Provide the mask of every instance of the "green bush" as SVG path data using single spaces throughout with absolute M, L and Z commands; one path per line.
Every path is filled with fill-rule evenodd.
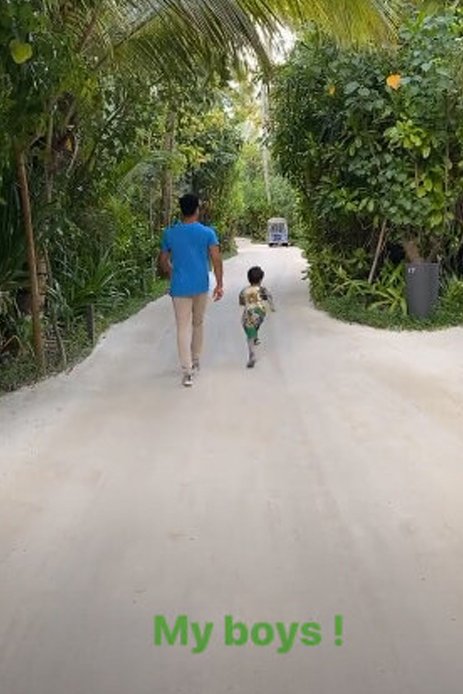
M 291 241 L 295 240 L 298 234 L 298 198 L 290 182 L 277 172 L 273 171 L 270 162 L 269 181 L 269 191 L 267 191 L 264 178 L 263 159 L 261 146 L 254 142 L 249 142 L 243 147 L 241 155 L 236 167 L 235 182 L 226 205 L 226 216 L 228 227 L 234 230 L 234 234 L 265 242 L 267 233 L 267 222 L 272 217 L 282 217 L 287 218 Z
M 336 293 L 328 291 L 318 295 L 312 291 L 312 295 L 315 305 L 334 317 L 348 322 L 363 324 L 378 328 L 402 330 L 435 330 L 463 324 L 463 281 L 454 276 L 444 277 L 441 289 L 441 297 L 432 315 L 427 319 L 418 319 L 407 314 L 404 262 L 394 266 L 390 263 L 385 263 L 374 284 L 370 285 L 364 280 L 359 281 L 348 277 L 338 284 Z
M 313 211 L 320 239 L 345 245 L 351 233 L 363 237 L 363 245 L 368 246 L 382 220 L 386 221 L 390 239 L 414 249 L 423 259 L 445 253 L 445 245 L 459 234 L 455 221 L 458 202 L 462 195 L 463 131 L 461 127 L 463 104 L 457 67 L 462 60 L 463 15 L 459 10 L 435 16 L 415 15 L 399 29 L 399 48 L 395 51 L 342 48 L 317 33 L 310 34 L 296 48 L 287 65 L 283 67 L 276 87 L 274 101 L 275 149 L 282 171 L 295 185 Z
M 454 276 L 452 276 L 444 283 L 441 302 L 443 309 L 448 312 L 460 316 L 463 323 L 463 281 Z
M 350 296 L 359 294 L 358 289 L 367 278 L 369 269 L 368 262 L 368 254 L 362 249 L 358 249 L 350 257 L 330 247 L 325 246 L 321 248 L 308 247 L 305 251 L 309 266 L 308 273 L 312 295 L 315 300 L 320 300 L 331 295 L 338 296 Z
M 448 268 L 461 248 L 463 185 L 463 102 L 459 72 L 462 62 L 463 12 L 454 9 L 440 14 L 412 13 L 400 28 L 396 49 L 340 46 L 316 31 L 310 31 L 297 45 L 286 65 L 281 68 L 273 94 L 274 149 L 281 170 L 299 192 L 307 221 L 304 234 L 312 296 L 315 302 L 339 301 L 345 310 L 348 301 L 361 312 L 404 316 L 406 312 L 404 266 L 387 261 L 382 253 L 374 284 L 367 281 L 378 241 L 379 229 L 385 227 L 387 242 L 400 247 L 408 260 L 420 259 L 439 260 Z M 451 319 L 451 311 L 460 313 L 460 288 L 453 283 L 445 292 L 440 308 L 442 321 Z

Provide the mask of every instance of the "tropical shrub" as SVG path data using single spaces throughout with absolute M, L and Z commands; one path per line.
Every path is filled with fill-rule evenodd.
M 241 155 L 236 165 L 234 183 L 231 193 L 228 198 L 226 215 L 228 220 L 228 225 L 233 228 L 235 234 L 262 241 L 266 239 L 268 219 L 272 217 L 285 217 L 288 222 L 291 239 L 294 240 L 298 229 L 298 201 L 296 193 L 289 181 L 271 167 L 269 172 L 268 191 L 265 183 L 261 143 L 249 141 L 242 148 Z
M 382 229 L 390 243 L 401 245 L 407 260 L 440 260 L 445 262 L 461 248 L 461 203 L 463 196 L 463 102 L 459 72 L 462 62 L 463 13 L 458 10 L 436 15 L 415 14 L 399 29 L 399 44 L 396 49 L 357 49 L 341 47 L 325 36 L 313 30 L 297 45 L 287 64 L 281 68 L 274 91 L 273 108 L 274 148 L 280 168 L 302 196 L 310 222 L 305 231 L 315 255 L 312 259 L 312 291 L 317 295 L 340 292 L 335 270 L 328 271 L 328 255 L 349 257 L 358 247 L 366 251 L 371 265 Z M 400 305 L 394 298 L 400 272 L 392 263 L 382 268 L 395 278 L 388 297 L 374 299 L 367 282 L 362 290 L 375 306 Z M 321 280 L 321 272 L 328 272 L 329 278 Z M 364 267 L 363 274 L 353 278 L 364 281 Z
M 463 103 L 456 71 L 462 60 L 461 43 L 455 39 L 463 35 L 463 16 L 458 12 L 432 17 L 419 17 L 409 21 L 400 31 L 400 46 L 396 52 L 343 49 L 325 37 L 314 33 L 298 46 L 289 63 L 282 69 L 275 96 L 275 150 L 282 169 L 304 195 L 320 221 L 320 231 L 329 240 L 342 241 L 351 228 L 362 228 L 365 243 L 381 222 L 386 221 L 391 237 L 401 242 L 408 253 L 427 258 L 440 256 L 444 251 L 446 242 L 455 238 L 456 207 L 463 190 L 460 172 L 463 165 Z
M 442 305 L 449 313 L 458 314 L 463 317 L 463 281 L 457 277 L 451 276 L 446 279 L 444 284 L 442 296 Z

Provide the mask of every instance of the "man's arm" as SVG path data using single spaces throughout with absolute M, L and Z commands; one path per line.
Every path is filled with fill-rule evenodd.
M 170 255 L 168 251 L 162 251 L 159 258 L 159 263 L 162 270 L 169 279 L 172 273 L 172 265 L 170 259 Z
M 214 290 L 213 295 L 214 301 L 219 301 L 223 296 L 223 263 L 221 254 L 220 249 L 218 245 L 210 245 L 209 250 L 210 256 L 216 281 L 216 286 Z
M 171 262 L 169 236 L 170 231 L 168 228 L 164 230 L 161 241 L 161 251 L 158 260 L 158 264 L 160 269 L 166 278 L 171 279 L 173 267 Z

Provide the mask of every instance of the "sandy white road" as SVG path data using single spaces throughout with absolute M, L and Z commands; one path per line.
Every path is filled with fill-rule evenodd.
M 72 372 L 0 400 L 0 694 L 297 694 L 310 691 L 319 694 L 461 694 L 463 676 L 463 330 L 422 335 L 392 334 L 339 323 L 312 309 L 300 274 L 304 264 L 297 250 L 242 246 L 240 255 L 227 263 L 227 298 L 209 312 L 204 370 L 191 392 L 178 386 L 171 303 L 164 297 L 127 322 L 112 329 L 91 357 Z M 260 362 L 254 371 L 247 371 L 236 297 L 248 266 L 261 262 L 279 308 L 266 325 Z M 268 646 L 224 646 L 222 620 L 228 614 L 247 622 L 318 622 L 323 642 L 310 648 L 297 638 L 289 654 L 277 654 L 278 640 Z M 192 654 L 191 633 L 188 647 L 153 646 L 153 615 L 215 623 L 211 640 L 203 655 Z M 334 615 L 344 616 L 344 644 L 335 647 Z

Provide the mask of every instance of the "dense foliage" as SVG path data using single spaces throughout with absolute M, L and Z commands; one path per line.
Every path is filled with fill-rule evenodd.
M 307 226 L 306 244 L 311 263 L 312 292 L 316 300 L 335 295 L 362 298 L 369 306 L 404 311 L 404 271 L 397 263 L 402 260 L 439 260 L 455 269 L 462 242 L 463 105 L 461 83 L 463 21 L 460 11 L 433 16 L 415 15 L 400 28 L 398 47 L 386 50 L 342 48 L 322 34 L 312 31 L 298 44 L 289 61 L 281 70 L 274 95 L 275 150 L 281 169 L 302 196 Z M 371 273 L 375 250 L 390 250 L 381 255 L 383 265 L 373 285 Z
M 268 179 L 267 183 L 264 172 L 264 163 L 261 145 L 254 141 L 249 141 L 243 146 L 241 155 L 234 169 L 234 181 L 226 203 L 226 216 L 235 235 L 248 237 L 255 240 L 266 241 L 267 223 L 271 217 L 285 217 L 288 221 L 292 242 L 297 235 L 298 225 L 297 202 L 293 187 L 282 175 L 275 172 L 270 162 Z
M 76 350 L 75 341 L 85 342 L 85 318 L 91 305 L 95 309 L 97 325 L 123 313 L 125 305 L 137 306 L 166 287 L 157 275 L 156 261 L 162 229 L 174 218 L 176 197 L 186 190 L 194 189 L 204 199 L 207 218 L 218 228 L 226 251 L 231 241 L 218 201 L 226 198 L 242 142 L 236 117 L 226 114 L 232 94 L 226 87 L 230 77 L 226 62 L 204 46 L 205 55 L 182 56 L 178 66 L 172 48 L 158 41 L 165 29 L 152 3 L 153 26 L 145 26 L 139 36 L 134 29 L 145 15 L 126 17 L 125 24 L 100 3 L 44 3 L 39 0 L 19 0 L 0 5 L 0 366 L 23 361 L 27 371 L 34 371 L 31 313 L 33 289 L 26 251 L 26 222 L 20 193 L 28 196 L 31 209 L 30 231 L 35 244 L 41 324 L 33 326 L 42 331 L 48 366 L 67 362 Z M 17 172 L 20 157 L 25 163 L 28 190 L 21 190 Z M 22 380 L 21 372 L 16 379 L 5 376 L 4 388 Z M 196 34 L 194 24 L 188 23 L 189 42 Z M 197 32 L 204 29 L 204 20 L 197 16 Z M 168 71 L 166 58 L 173 60 Z M 1 368 L 2 379 L 9 370 Z M 258 38 L 249 36 L 251 44 Z
M 30 373 L 70 361 L 86 341 L 86 320 L 95 309 L 97 327 L 141 304 L 165 288 L 157 273 L 156 259 L 161 231 L 176 216 L 175 199 L 186 190 L 195 189 L 204 201 L 205 220 L 217 227 L 225 250 L 230 249 L 234 232 L 262 238 L 267 218 L 275 214 L 287 216 L 293 231 L 296 227 L 296 205 L 306 197 L 295 165 L 293 179 L 299 194 L 265 160 L 266 151 L 259 138 L 249 138 L 243 125 L 249 116 L 232 86 L 250 60 L 268 75 L 271 64 L 265 48 L 282 18 L 288 21 L 314 20 L 343 40 L 389 39 L 397 3 L 389 0 L 289 0 L 198 0 L 191 4 L 178 0 L 9 0 L 0 4 L 0 389 L 21 383 L 23 365 Z M 441 225 L 453 226 L 450 214 L 454 198 L 453 171 L 447 166 L 445 197 L 448 206 Z M 280 155 L 284 166 L 284 135 L 280 137 Z M 342 50 L 325 47 L 341 60 Z M 436 162 L 431 142 L 428 162 Z M 341 87 L 328 95 L 337 101 Z M 454 156 L 453 142 L 449 146 L 449 160 Z M 423 190 L 431 184 L 423 177 Z

